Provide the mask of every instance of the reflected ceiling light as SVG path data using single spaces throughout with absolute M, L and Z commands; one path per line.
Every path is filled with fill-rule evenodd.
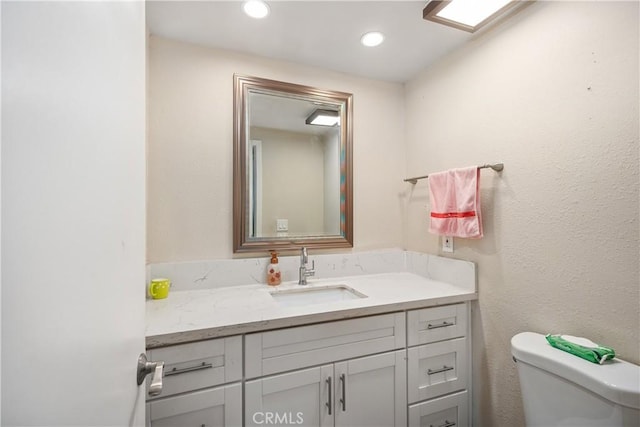
M 376 31 L 372 31 L 372 32 L 365 33 L 361 38 L 361 43 L 365 46 L 370 47 L 374 47 L 380 45 L 384 40 L 384 35 L 381 33 Z
M 309 125 L 332 126 L 338 125 L 340 123 L 340 119 L 339 112 L 337 111 L 321 109 L 316 109 L 311 115 L 310 114 L 304 122 Z
M 490 22 L 502 15 L 509 10 L 518 5 L 526 4 L 526 1 L 512 0 L 431 0 L 423 10 L 423 18 L 438 23 L 473 33 Z
M 249 0 L 244 2 L 243 7 L 244 12 L 248 15 L 253 18 L 260 19 L 266 17 L 269 13 L 270 10 L 268 5 L 264 1 L 260 0 Z

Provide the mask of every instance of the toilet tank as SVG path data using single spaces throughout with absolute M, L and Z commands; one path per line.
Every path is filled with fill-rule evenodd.
M 514 336 L 511 341 L 513 357 L 517 364 L 526 421 L 527 426 L 592 426 L 597 427 L 612 426 L 640 426 L 640 367 L 616 358 L 598 365 L 553 347 L 547 343 L 544 335 L 531 332 L 524 332 Z

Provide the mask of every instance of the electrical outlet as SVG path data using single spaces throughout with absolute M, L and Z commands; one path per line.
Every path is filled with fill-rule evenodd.
M 442 251 L 444 252 L 453 253 L 454 251 L 453 236 L 442 236 Z

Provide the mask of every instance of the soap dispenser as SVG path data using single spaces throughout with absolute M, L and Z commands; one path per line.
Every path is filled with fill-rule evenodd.
M 271 257 L 270 263 L 267 267 L 267 284 L 271 286 L 275 286 L 281 284 L 281 275 L 280 268 L 278 263 L 277 252 L 274 251 L 270 251 Z

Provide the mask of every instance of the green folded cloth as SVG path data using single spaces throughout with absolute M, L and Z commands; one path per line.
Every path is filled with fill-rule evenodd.
M 571 336 L 569 335 L 555 335 L 547 334 L 545 337 L 549 344 L 554 347 L 587 360 L 594 363 L 601 364 L 607 360 L 615 358 L 615 352 L 613 349 L 599 345 L 585 338 Z

